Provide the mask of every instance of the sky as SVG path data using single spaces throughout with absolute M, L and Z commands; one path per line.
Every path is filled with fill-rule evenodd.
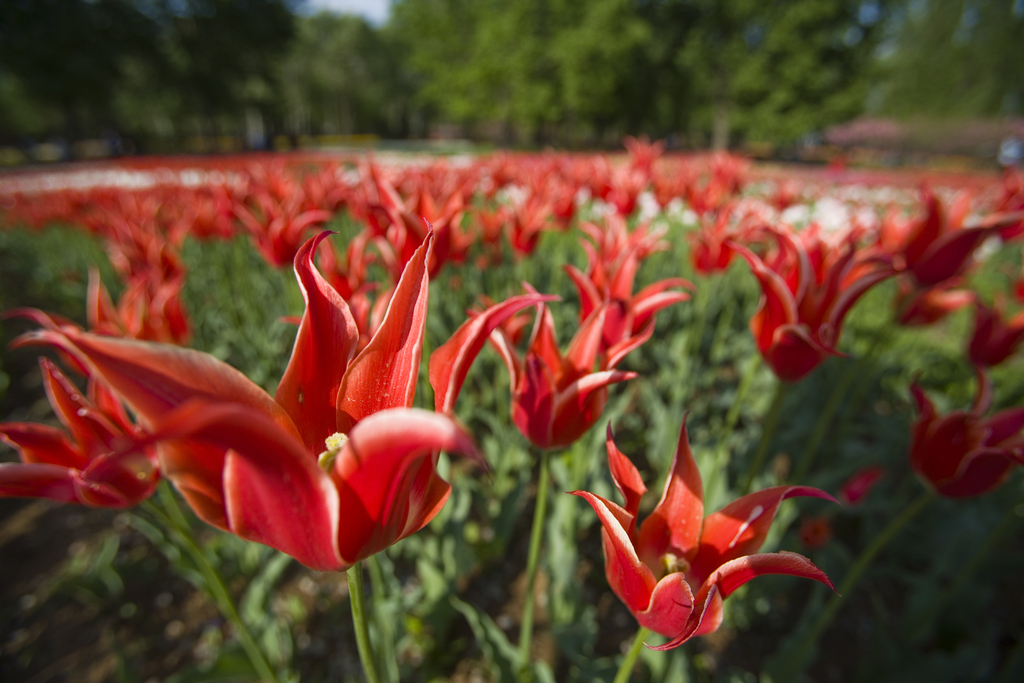
M 383 24 L 388 17 L 390 0 L 307 0 L 306 5 L 309 11 L 317 11 L 321 9 L 327 9 L 342 13 L 348 13 L 361 15 L 374 25 Z

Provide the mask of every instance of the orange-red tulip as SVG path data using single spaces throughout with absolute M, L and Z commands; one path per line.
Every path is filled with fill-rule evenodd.
M 158 483 L 159 475 L 155 454 L 140 445 L 141 433 L 129 423 L 119 403 L 112 402 L 101 386 L 93 384 L 93 400 L 82 396 L 76 386 L 49 360 L 41 357 L 40 362 L 46 393 L 51 406 L 68 432 L 46 425 L 27 423 L 0 423 L 0 440 L 18 449 L 22 463 L 0 463 L 0 496 L 23 497 L 40 497 L 98 507 L 130 507 L 149 497 Z
M 715 632 L 723 620 L 723 600 L 748 581 L 764 574 L 784 574 L 811 578 L 833 587 L 827 576 L 805 557 L 789 552 L 754 554 L 761 547 L 781 502 L 789 497 L 808 496 L 834 500 L 829 494 L 811 487 L 781 486 L 750 494 L 705 517 L 704 512 L 702 480 L 690 448 L 684 420 L 670 473 L 659 504 L 639 527 L 636 523 L 641 499 L 646 489 L 636 468 L 615 446 L 609 424 L 607 446 L 611 476 L 624 500 L 624 507 L 589 492 L 573 491 L 591 505 L 601 521 L 606 573 L 611 588 L 643 626 L 671 639 L 657 650 L 675 648 L 694 636 Z
M 378 330 L 357 354 L 358 332 L 346 303 L 313 266 L 313 256 L 324 233 L 304 243 L 295 256 L 295 270 L 306 304 L 290 362 L 273 398 L 242 374 L 208 354 L 172 346 L 103 337 L 51 322 L 46 329 L 24 336 L 22 343 L 47 343 L 62 349 L 115 390 L 147 425 L 147 442 L 157 445 L 162 473 L 173 481 L 202 519 L 237 535 L 275 547 L 317 570 L 341 570 L 423 527 L 440 509 L 451 490 L 435 471 L 438 450 L 450 450 L 481 459 L 470 438 L 446 416 L 411 409 L 418 376 L 427 307 L 427 270 L 432 239 L 429 235 L 406 267 Z
M 964 498 L 983 494 L 999 486 L 1009 475 L 1014 466 L 1024 464 L 1024 408 L 1010 408 L 987 418 L 983 417 L 991 405 L 991 385 L 983 369 L 978 368 L 978 394 L 970 411 L 956 411 L 940 416 L 923 390 L 915 384 L 910 388 L 918 407 L 919 415 L 911 430 L 910 461 L 914 471 L 939 494 L 950 498 Z

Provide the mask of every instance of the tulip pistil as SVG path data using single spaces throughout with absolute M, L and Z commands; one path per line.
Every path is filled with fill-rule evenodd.
M 665 569 L 666 574 L 679 573 L 684 573 L 690 569 L 690 563 L 683 557 L 679 557 L 673 553 L 669 552 L 662 555 L 660 559 L 661 563 Z
M 325 439 L 326 450 L 321 453 L 318 457 L 318 463 L 321 468 L 328 472 L 332 470 L 336 456 L 344 447 L 350 438 L 346 435 L 338 431 Z

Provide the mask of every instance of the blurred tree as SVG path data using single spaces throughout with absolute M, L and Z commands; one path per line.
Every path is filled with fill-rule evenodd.
M 152 47 L 156 40 L 156 25 L 128 0 L 4 0 L 0 5 L 0 69 L 13 76 L 20 91 L 43 107 L 51 106 L 62 112 L 64 132 L 74 139 L 114 124 L 111 100 L 120 77 L 123 61 L 130 56 L 142 57 L 152 54 Z M 18 120 L 6 120 L 7 125 L 15 125 Z M 39 132 L 30 124 L 26 131 Z
M 218 128 L 218 117 L 226 115 L 240 121 L 247 108 L 254 108 L 263 116 L 274 100 L 274 69 L 287 52 L 295 31 L 295 18 L 291 0 L 147 0 L 154 3 L 154 17 L 166 29 L 162 45 L 169 64 L 172 87 L 181 93 L 186 108 L 201 115 L 212 128 Z
M 554 26 L 556 3 L 543 0 L 405 0 L 392 4 L 392 28 L 409 49 L 409 64 L 421 78 L 420 101 L 433 106 L 450 120 L 468 125 L 478 121 L 492 121 L 504 124 L 507 138 L 515 124 L 534 131 L 546 121 L 556 121 L 560 114 L 556 97 L 556 65 L 550 56 L 547 43 Z
M 398 47 L 391 45 L 390 33 L 376 30 L 360 17 L 322 12 L 299 20 L 295 42 L 281 64 L 279 81 L 286 108 L 286 130 L 292 133 L 340 133 L 373 132 L 397 137 L 404 132 L 409 85 L 405 82 Z
M 732 132 L 762 141 L 793 142 L 805 133 L 855 116 L 864 108 L 872 55 L 881 37 L 886 8 L 881 2 L 856 0 L 777 0 L 765 3 L 754 0 L 727 0 L 720 2 L 694 0 L 694 23 L 678 58 L 692 75 L 695 95 L 706 103 L 701 115 L 710 121 L 713 148 L 725 148 Z
M 924 116 L 943 118 L 1024 114 L 1024 0 L 917 0 L 906 3 L 896 17 L 895 35 L 885 46 L 881 60 L 886 75 L 880 93 L 880 112 L 903 117 Z

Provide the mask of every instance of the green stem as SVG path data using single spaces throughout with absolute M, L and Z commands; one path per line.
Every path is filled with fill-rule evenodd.
M 697 289 L 697 320 L 692 332 L 693 333 L 691 353 L 695 358 L 699 359 L 703 334 L 705 329 L 713 292 L 718 290 L 719 278 L 716 274 L 706 279 L 708 280 Z
M 364 586 L 361 561 L 357 563 L 348 569 L 347 574 L 349 585 L 349 595 L 358 651 L 363 668 L 367 683 L 381 683 L 378 673 L 371 646 L 368 628 L 367 615 L 364 599 Z
M 547 450 L 541 452 L 540 468 L 527 562 L 527 582 L 524 597 L 524 606 L 519 641 L 520 672 L 524 672 L 529 668 L 535 598 L 534 594 L 536 577 L 543 534 L 550 477 L 550 456 Z
M 922 638 L 934 622 L 942 608 L 950 598 L 958 594 L 992 552 L 999 546 L 1001 538 L 1010 530 L 1017 520 L 1016 505 L 1008 508 L 1000 521 L 991 531 L 983 544 L 967 563 L 963 566 L 949 586 L 943 589 L 909 630 L 908 636 L 911 641 L 916 641 Z
M 394 623 L 383 614 L 382 609 L 386 599 L 384 574 L 377 554 L 371 556 L 366 560 L 371 586 L 371 591 L 373 596 L 372 615 L 380 637 L 378 644 L 378 667 L 387 681 L 398 681 L 399 675 L 395 652 L 395 646 Z
M 783 403 L 790 383 L 778 380 L 774 397 L 764 422 L 761 437 L 757 451 L 751 462 L 747 475 L 741 490 L 741 496 L 749 493 L 755 478 L 761 469 L 766 455 L 777 427 Z
M 836 425 L 833 432 L 837 437 L 844 432 L 849 421 L 858 413 L 871 385 L 872 380 L 877 376 L 876 372 L 870 371 L 872 365 L 899 327 L 895 321 L 891 321 L 883 330 L 877 332 L 867 352 L 862 356 L 859 364 L 861 369 L 856 379 L 854 387 L 845 406 L 844 417 Z
M 277 683 L 278 679 L 239 614 L 233 600 L 217 570 L 197 544 L 191 534 L 191 528 L 176 501 L 173 493 L 166 484 L 162 484 L 157 493 L 167 512 L 147 500 L 143 505 L 152 514 L 162 522 L 181 547 L 186 551 L 203 574 L 207 588 L 217 604 L 223 616 L 231 623 L 240 642 L 249 659 L 261 680 L 271 683 Z
M 626 654 L 620 666 L 613 683 L 627 683 L 630 679 L 633 669 L 643 648 L 644 641 L 651 631 L 644 627 L 640 627 L 629 650 Z
M 793 670 L 778 672 L 774 680 L 796 680 L 801 669 L 810 662 L 816 644 L 822 633 L 826 630 L 838 613 L 844 601 L 854 589 L 865 571 L 876 557 L 898 533 L 906 525 L 927 507 L 937 497 L 933 491 L 926 491 L 914 500 L 878 534 L 857 559 L 844 578 L 837 591 L 831 598 L 815 622 L 801 639 L 795 651 L 795 656 L 788 661 Z
M 834 385 L 828 399 L 817 420 L 811 435 L 806 443 L 799 462 L 795 471 L 789 480 L 795 482 L 802 482 L 810 470 L 819 448 L 837 411 L 840 407 L 855 379 L 865 372 L 864 363 L 866 357 L 851 364 L 838 383 Z
M 727 470 L 730 459 L 730 453 L 729 442 L 734 432 L 742 406 L 761 365 L 761 354 L 755 354 L 750 357 L 746 371 L 742 377 L 732 404 L 728 410 L 721 434 L 719 438 L 719 443 L 715 458 L 715 465 L 705 482 L 704 490 L 714 496 L 715 486 L 719 473 Z

